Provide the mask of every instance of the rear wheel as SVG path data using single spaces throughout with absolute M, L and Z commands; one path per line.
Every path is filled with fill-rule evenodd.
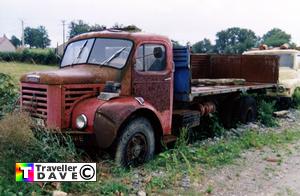
M 231 98 L 225 100 L 222 104 L 220 112 L 220 116 L 222 123 L 225 128 L 230 128 L 235 127 L 238 119 L 237 120 L 236 111 L 237 110 L 235 106 L 239 103 L 239 97 L 237 96 L 233 97 L 229 97 Z
M 150 122 L 145 118 L 141 117 L 132 120 L 125 126 L 117 140 L 115 159 L 116 163 L 117 163 L 125 167 L 132 166 L 136 166 L 141 164 L 149 160 L 153 157 L 155 149 L 155 140 L 154 136 L 153 129 Z
M 243 123 L 247 123 L 256 121 L 257 117 L 257 108 L 256 101 L 253 97 L 245 96 L 246 97 L 241 97 L 240 101 L 239 112 L 238 111 L 239 117 L 239 121 Z

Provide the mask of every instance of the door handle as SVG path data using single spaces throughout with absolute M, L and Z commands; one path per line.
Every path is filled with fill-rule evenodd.
M 164 81 L 168 81 L 171 80 L 171 77 L 167 77 L 169 78 L 165 78 Z

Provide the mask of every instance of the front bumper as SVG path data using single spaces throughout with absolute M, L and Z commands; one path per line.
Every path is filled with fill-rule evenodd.
M 72 140 L 76 146 L 97 146 L 96 137 L 94 133 L 83 132 L 79 131 L 65 131 L 67 132 L 62 132 L 63 135 L 69 135 L 72 139 Z
M 63 142 L 66 141 L 66 137 L 70 137 L 76 146 L 80 147 L 89 146 L 97 146 L 96 138 L 95 134 L 91 132 L 87 132 L 74 130 L 67 130 L 49 129 L 45 128 L 45 127 L 38 124 L 34 123 L 31 128 L 35 134 L 37 134 L 42 131 L 43 132 L 49 132 L 47 133 L 56 135 L 59 140 Z
M 276 89 L 275 91 L 271 89 L 268 89 L 266 95 L 272 97 L 286 97 L 291 98 L 292 96 L 292 95 L 289 89 L 286 89 L 282 92 L 278 92 Z

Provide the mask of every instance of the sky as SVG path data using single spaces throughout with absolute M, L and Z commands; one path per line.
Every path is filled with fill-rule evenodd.
M 63 38 L 62 34 L 63 30 L 62 24 L 62 20 L 66 20 L 67 25 L 74 20 L 81 19 L 91 25 L 96 24 L 111 26 L 117 23 L 126 25 L 133 24 L 147 32 L 165 35 L 172 39 L 176 40 L 183 44 L 188 42 L 194 43 L 208 37 L 214 43 L 216 32 L 232 27 L 239 27 L 251 29 L 259 36 L 261 36 L 272 28 L 276 27 L 281 29 L 292 35 L 292 41 L 300 45 L 300 0 L 189 0 L 83 0 L 1 0 L 0 7 L 0 37 L 4 34 L 8 37 L 15 35 L 20 38 L 21 36 L 21 20 L 24 20 L 26 26 L 35 27 L 42 25 L 46 27 L 53 47 L 62 43 Z M 69 31 L 67 27 L 65 31 Z

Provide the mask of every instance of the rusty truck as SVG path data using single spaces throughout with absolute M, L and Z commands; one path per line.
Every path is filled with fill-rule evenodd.
M 159 145 L 163 142 L 167 143 L 176 140 L 176 131 L 183 127 L 191 128 L 201 126 L 201 118 L 218 110 L 228 122 L 235 118 L 244 123 L 255 120 L 257 113 L 256 99 L 249 95 L 253 93 L 264 93 L 268 90 L 276 91 L 278 79 L 278 60 L 277 56 L 248 55 L 216 55 L 192 54 L 187 47 L 173 48 L 171 40 L 164 36 L 144 33 L 132 33 L 107 30 L 99 32 L 92 32 L 79 35 L 69 40 L 60 64 L 60 69 L 52 71 L 39 71 L 26 74 L 21 77 L 21 108 L 28 111 L 38 126 L 43 126 L 50 130 L 58 129 L 73 136 L 75 143 L 95 144 L 100 149 L 112 149 L 116 161 L 124 166 L 140 164 L 152 158 Z

